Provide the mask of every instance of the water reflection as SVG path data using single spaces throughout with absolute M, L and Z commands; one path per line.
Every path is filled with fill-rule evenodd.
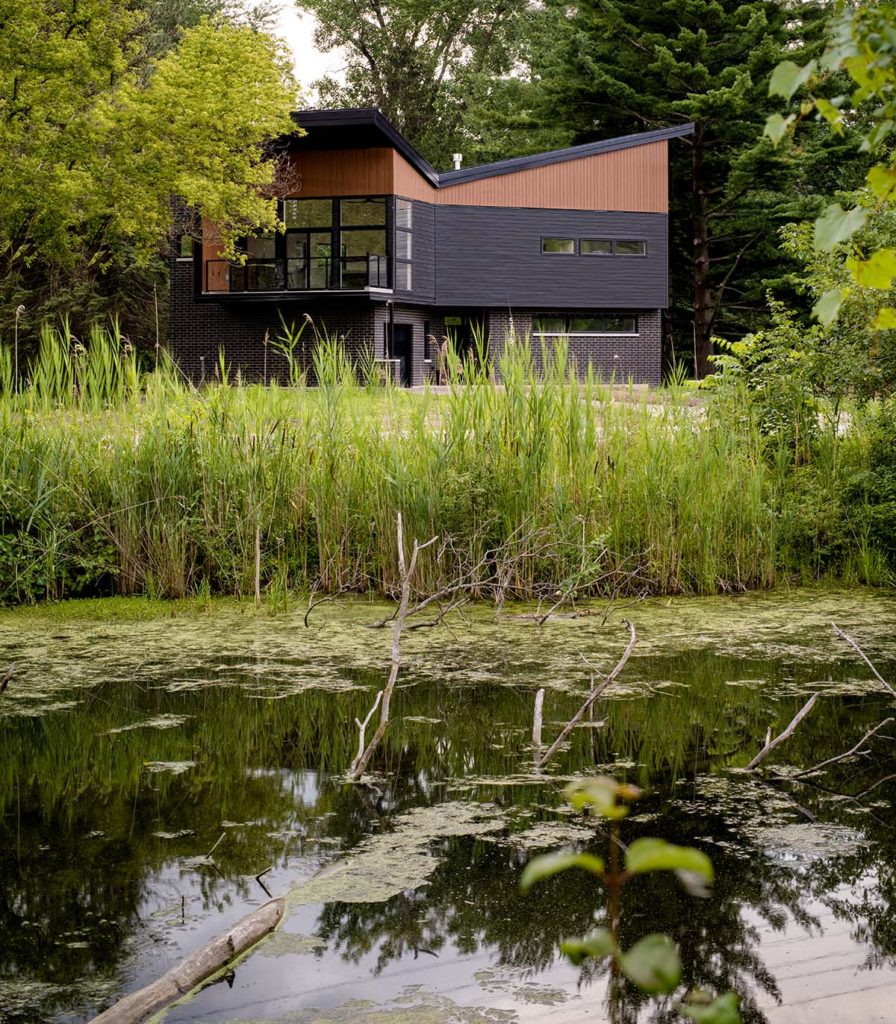
M 353 688 L 315 690 L 263 700 L 233 672 L 222 685 L 182 688 L 110 684 L 66 695 L 77 705 L 38 715 L 0 718 L 0 851 L 0 1021 L 83 1020 L 122 990 L 147 981 L 264 897 L 254 876 L 272 865 L 266 884 L 283 887 L 375 834 L 388 834 L 408 810 L 460 799 L 493 802 L 504 811 L 503 827 L 489 836 L 452 836 L 436 840 L 428 884 L 381 903 L 331 903 L 317 909 L 308 927 L 327 944 L 317 957 L 332 978 L 357 967 L 391 998 L 399 963 L 404 983 L 425 966 L 467 959 L 516 970 L 520 978 L 554 977 L 557 941 L 601 921 L 600 892 L 582 892 L 582 879 L 560 876 L 523 898 L 517 879 L 533 848 L 524 835 L 535 824 L 565 823 L 559 780 L 526 780 L 533 688 L 540 680 L 523 675 L 514 686 L 456 681 L 439 687 L 408 674 L 396 700 L 396 718 L 374 763 L 374 786 L 348 786 L 342 774 L 353 756 L 357 737 L 348 723 L 364 715 L 380 676 L 347 668 Z M 711 854 L 719 878 L 712 899 L 696 901 L 663 878 L 641 877 L 627 890 L 622 939 L 627 946 L 651 931 L 666 931 L 680 943 L 687 983 L 741 992 L 746 1020 L 759 1022 L 781 991 L 761 938 L 769 932 L 820 930 L 819 906 L 847 925 L 873 969 L 892 964 L 896 949 L 896 865 L 892 809 L 896 788 L 893 738 L 876 737 L 868 756 L 835 766 L 821 778 L 764 784 L 736 772 L 762 744 L 767 727 L 784 726 L 803 701 L 809 683 L 837 691 L 850 672 L 846 665 L 824 672 L 779 660 L 748 660 L 699 652 L 635 659 L 624 692 L 603 706 L 594 727 L 579 729 L 554 770 L 565 775 L 606 767 L 652 790 L 627 831 L 696 844 Z M 833 693 L 781 751 L 781 761 L 804 767 L 845 750 L 887 713 L 881 698 Z M 236 991 L 265 977 L 265 993 L 281 989 L 289 1008 L 315 1005 L 300 983 L 256 956 L 240 969 Z M 231 1017 L 233 994 L 218 987 L 171 1019 Z M 569 717 L 579 700 L 574 693 L 549 692 L 545 735 Z M 634 1023 L 645 1011 L 638 994 L 628 991 L 623 1018 Z M 599 1002 L 604 981 L 594 966 L 582 976 Z

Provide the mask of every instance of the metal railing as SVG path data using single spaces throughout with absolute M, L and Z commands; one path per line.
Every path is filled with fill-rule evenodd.
M 388 257 L 371 253 L 365 256 L 297 258 L 279 259 L 250 259 L 241 265 L 225 260 L 205 260 L 203 291 L 232 293 L 274 291 L 343 290 L 359 290 L 388 287 Z

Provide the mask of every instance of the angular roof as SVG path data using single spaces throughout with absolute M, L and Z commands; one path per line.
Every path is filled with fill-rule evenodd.
M 437 172 L 425 159 L 397 130 L 379 110 L 372 108 L 357 109 L 317 110 L 300 111 L 293 114 L 294 120 L 310 134 L 314 148 L 362 148 L 385 143 L 396 149 L 435 189 L 601 154 L 689 135 L 695 130 L 693 123 L 623 136 L 442 173 Z

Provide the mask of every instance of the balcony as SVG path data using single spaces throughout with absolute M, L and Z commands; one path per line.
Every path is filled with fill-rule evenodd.
M 327 257 L 281 259 L 263 259 L 251 258 L 241 265 L 218 259 L 207 260 L 204 264 L 203 291 L 207 293 L 245 294 L 264 292 L 292 292 L 388 289 L 388 256 L 370 254 L 365 256 Z

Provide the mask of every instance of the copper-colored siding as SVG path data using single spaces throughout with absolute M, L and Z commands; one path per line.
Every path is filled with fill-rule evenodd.
M 294 179 L 296 174 L 301 175 L 295 186 L 289 191 L 293 195 L 304 197 L 357 196 L 391 194 L 393 190 L 393 150 L 388 147 L 345 150 L 299 150 L 291 155 L 292 166 L 290 178 Z
M 396 151 L 394 183 L 396 194 L 441 205 L 452 205 L 556 209 L 571 209 L 667 213 L 668 207 L 667 141 L 653 143 L 514 172 L 434 189 Z

